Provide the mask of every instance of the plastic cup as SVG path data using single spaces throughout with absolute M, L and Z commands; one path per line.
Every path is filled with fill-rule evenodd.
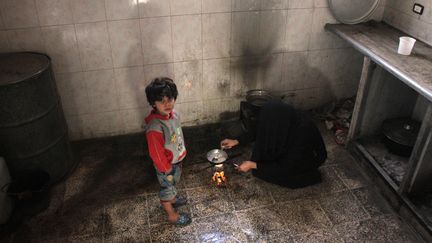
M 398 53 L 402 55 L 410 55 L 414 45 L 416 41 L 416 39 L 410 37 L 404 36 L 399 38 L 399 42 Z

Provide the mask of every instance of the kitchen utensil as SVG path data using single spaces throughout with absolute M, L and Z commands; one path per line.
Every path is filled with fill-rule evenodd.
M 273 97 L 268 91 L 264 90 L 257 89 L 255 90 L 251 90 L 247 91 L 246 97 L 246 101 L 255 106 L 259 107 L 263 106 L 266 102 L 270 101 Z
M 207 156 L 208 161 L 214 165 L 221 164 L 225 162 L 228 158 L 228 156 L 226 152 L 220 149 L 213 149 L 208 152 L 206 158 Z
M 420 123 L 410 118 L 396 118 L 392 119 L 384 120 L 382 127 L 382 131 L 384 135 L 384 143 L 391 153 L 403 156 L 410 156 L 412 150 L 416 141 L 417 137 L 420 127 Z

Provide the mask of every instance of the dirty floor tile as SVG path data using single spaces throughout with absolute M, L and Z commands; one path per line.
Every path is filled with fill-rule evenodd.
M 267 207 L 242 211 L 237 213 L 237 217 L 239 221 L 241 229 L 247 236 L 248 240 L 253 242 L 260 241 L 266 241 L 271 234 L 278 233 L 285 230 L 287 226 L 286 225 L 285 220 L 280 212 L 274 209 L 276 208 L 272 207 Z
M 365 210 L 362 205 L 352 193 L 348 191 L 342 192 L 335 194 L 330 195 L 319 199 L 320 204 L 330 219 L 333 224 L 338 224 L 344 222 L 357 221 L 366 219 L 370 217 L 368 213 Z
M 292 235 L 296 235 L 304 233 L 311 232 L 321 229 L 326 229 L 331 228 L 332 224 L 323 210 L 317 201 L 312 199 L 301 199 L 280 204 L 276 204 L 274 207 L 282 216 L 285 220 L 287 225 L 286 230 Z
M 247 238 L 246 234 L 242 231 L 236 218 L 234 214 L 230 213 L 226 214 L 212 217 L 201 218 L 197 219 L 194 223 L 194 227 L 196 228 L 197 235 L 200 242 L 246 242 Z
M 222 214 L 233 211 L 234 207 L 232 202 L 229 197 L 228 190 L 225 188 L 216 188 L 214 185 L 209 187 L 201 187 L 190 190 L 187 191 L 188 199 L 191 210 L 192 216 L 198 218 L 203 217 L 214 216 Z
M 370 188 L 362 188 L 356 189 L 352 191 L 353 193 L 357 198 L 372 218 L 373 217 L 378 216 L 386 214 L 394 214 L 394 211 L 381 195 L 379 195 L 379 192 L 374 188 L 368 187 Z
M 167 223 L 162 223 L 164 224 L 153 225 L 150 227 L 151 237 L 152 242 L 198 242 L 195 234 L 194 224 L 190 224 L 186 226 L 180 227 Z
M 105 234 L 114 234 L 129 231 L 139 231 L 144 229 L 148 229 L 149 225 L 148 208 L 147 201 L 144 195 L 139 197 L 133 198 L 114 201 L 110 202 L 110 204 L 106 206 L 106 219 L 104 229 Z
M 392 216 L 381 216 L 361 221 L 356 221 L 342 224 L 335 226 L 335 230 L 343 239 L 346 243 L 353 242 L 401 242 L 407 243 L 416 242 L 423 242 L 418 238 L 417 238 L 409 228 L 396 217 Z

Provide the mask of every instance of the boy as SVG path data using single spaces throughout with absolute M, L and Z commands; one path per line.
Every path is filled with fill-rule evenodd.
M 148 102 L 154 108 L 145 119 L 146 127 L 146 135 L 150 157 L 152 158 L 160 185 L 159 197 L 162 205 L 168 216 L 168 221 L 174 224 L 182 226 L 191 223 L 191 219 L 188 214 L 176 212 L 175 208 L 187 203 L 186 198 L 178 195 L 175 186 L 179 181 L 181 173 L 181 162 L 186 155 L 186 150 L 182 131 L 178 114 L 173 110 L 178 93 L 176 86 L 172 80 L 165 77 L 154 79 L 145 89 Z

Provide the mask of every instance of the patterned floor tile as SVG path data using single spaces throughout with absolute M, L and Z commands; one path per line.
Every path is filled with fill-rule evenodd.
M 363 207 L 361 203 L 353 196 L 351 192 L 347 191 L 326 196 L 319 199 L 320 204 L 330 219 L 333 224 L 338 224 L 344 222 L 357 221 L 366 219 L 370 217 Z
M 114 234 L 124 232 L 128 232 L 143 231 L 143 229 L 148 229 L 149 225 L 148 209 L 146 197 L 145 196 L 141 196 L 135 198 L 113 201 L 108 205 L 106 207 L 106 221 L 104 229 L 104 234 Z
M 357 198 L 372 218 L 373 217 L 378 216 L 386 214 L 392 214 L 396 213 L 394 211 L 386 201 L 379 193 L 376 188 L 367 187 L 369 188 L 361 188 L 353 190 L 352 191 L 353 193 Z
M 234 207 L 233 203 L 230 199 L 228 190 L 225 188 L 218 188 L 214 186 L 207 187 L 202 187 L 196 188 L 192 190 L 188 190 L 187 193 L 192 215 L 193 218 L 213 216 L 228 213 L 233 211 Z
M 144 228 L 143 228 L 135 230 L 131 230 L 113 233 L 111 234 L 105 234 L 104 237 L 104 242 L 114 243 L 133 242 L 138 242 L 147 243 L 151 242 L 150 237 L 150 231 L 148 227 Z
M 198 242 L 195 233 L 194 223 L 186 226 L 179 227 L 168 223 L 153 225 L 150 227 L 151 237 L 152 242 Z
M 336 172 L 343 182 L 347 187 L 347 188 L 352 189 L 360 188 L 366 186 L 371 183 L 368 183 L 363 175 L 361 174 L 360 169 L 356 164 L 338 164 L 338 165 L 334 167 Z
M 194 221 L 194 226 L 196 230 L 197 235 L 200 242 L 246 242 L 247 238 L 246 234 L 242 231 L 236 218 L 234 214 L 227 214 L 221 215 L 208 217 L 204 218 L 200 218 Z
M 261 240 L 266 241 L 269 236 L 274 234 L 278 234 L 282 231 L 287 227 L 284 219 L 281 213 L 276 210 L 272 206 L 268 207 L 252 209 L 245 211 L 237 212 L 236 214 L 240 224 L 241 229 L 247 236 L 249 241 L 255 242 Z
M 104 207 L 89 205 L 91 206 L 87 206 L 86 203 L 79 203 L 81 204 L 70 205 L 64 209 L 57 225 L 56 226 L 59 230 L 61 236 L 71 237 L 75 237 L 87 235 L 92 235 L 101 236 L 103 233 L 103 228 L 105 223 L 106 217 Z
M 327 216 L 319 204 L 316 200 L 308 199 L 301 199 L 275 205 L 275 209 L 280 213 L 285 220 L 287 226 L 285 231 L 289 232 L 291 236 L 292 235 L 297 235 L 315 231 L 317 230 L 330 228 L 332 225 Z
M 257 207 L 261 207 L 275 203 L 270 192 L 264 186 L 259 183 L 258 184 L 254 178 L 249 180 L 245 179 L 236 179 L 232 178 L 230 186 L 228 189 L 236 210 L 242 210 Z
M 335 226 L 335 230 L 344 241 L 348 243 L 353 242 L 386 242 L 390 243 L 399 242 L 409 243 L 414 242 L 422 242 L 419 238 L 418 239 L 409 228 L 396 217 L 392 216 L 381 216 L 362 221 L 355 221 L 341 224 Z

